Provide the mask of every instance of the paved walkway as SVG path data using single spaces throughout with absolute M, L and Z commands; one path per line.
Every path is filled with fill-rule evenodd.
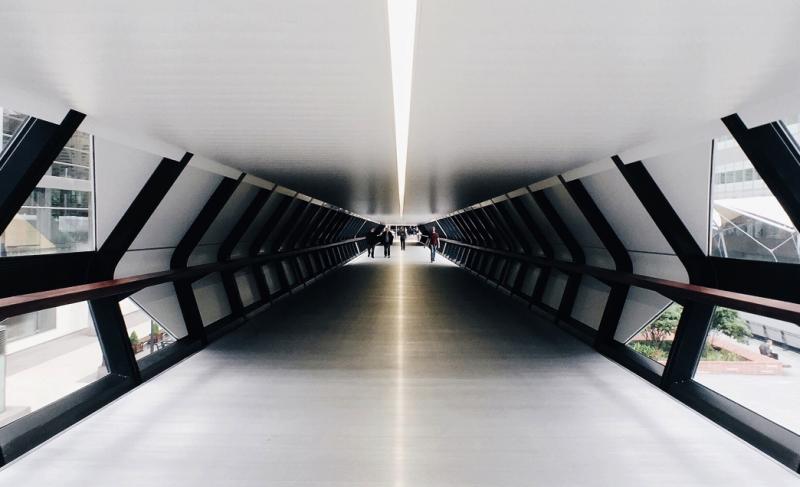
M 402 254 L 396 245 L 392 259 L 362 257 L 299 294 L 283 302 L 225 338 L 140 387 L 0 472 L 0 486 L 267 486 L 571 486 L 796 486 L 799 477 L 655 388 L 446 262 L 428 263 L 426 250 L 412 245 Z

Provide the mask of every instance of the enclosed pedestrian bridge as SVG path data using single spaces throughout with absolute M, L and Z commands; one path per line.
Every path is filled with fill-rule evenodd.
M 800 6 L 795 1 L 593 2 L 393 0 L 196 2 L 169 0 L 121 3 L 36 1 L 3 3 L 0 24 L 0 486 L 589 486 L 787 486 L 800 484 L 800 87 Z

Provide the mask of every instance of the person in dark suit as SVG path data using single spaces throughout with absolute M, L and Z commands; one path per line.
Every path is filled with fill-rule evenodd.
M 407 234 L 405 227 L 400 227 L 398 231 L 398 235 L 400 239 L 400 243 L 401 251 L 405 251 L 405 245 Z
M 389 258 L 391 253 L 391 248 L 393 241 L 394 235 L 389 226 L 387 226 L 384 232 L 381 237 L 382 242 L 384 246 L 384 257 Z
M 368 257 L 374 258 L 374 249 L 378 242 L 379 237 L 377 233 L 377 227 L 372 227 L 369 231 L 366 236 L 366 240 L 368 255 Z

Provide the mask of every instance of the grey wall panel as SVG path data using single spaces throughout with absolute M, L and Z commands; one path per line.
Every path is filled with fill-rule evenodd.
M 704 252 L 708 253 L 710 198 L 711 159 L 711 142 L 708 141 L 657 157 L 642 161 L 649 172 L 669 201 L 697 243 Z
M 504 206 L 506 211 L 505 213 L 510 219 L 509 224 L 514 224 L 513 228 L 518 230 L 519 235 L 516 235 L 518 239 L 524 239 L 535 253 L 537 255 L 543 256 L 544 254 L 538 243 L 528 229 L 524 222 L 510 202 L 511 201 L 503 201 L 498 204 L 498 206 Z
M 594 329 L 598 329 L 609 293 L 610 288 L 601 282 L 591 277 L 585 276 L 581 282 L 573 309 L 572 313 L 572 317 Z
M 520 290 L 524 295 L 528 296 L 532 295 L 538 278 L 541 272 L 541 268 L 532 268 L 526 272 L 524 280 Z
M 145 152 L 97 137 L 94 137 L 95 167 L 94 173 L 95 181 L 96 235 L 98 248 L 102 245 L 161 160 L 160 156 Z
M 252 200 L 260 189 L 252 185 L 245 183 L 241 183 L 231 196 L 222 210 L 202 238 L 200 244 L 221 244 L 230 233 L 231 230 Z
M 611 269 L 615 269 L 616 267 L 612 257 L 605 248 L 600 249 L 591 247 L 584 247 L 583 249 L 585 256 L 587 265 Z
M 532 218 L 547 240 L 554 248 L 555 258 L 563 260 L 571 260 L 571 255 L 566 247 L 533 198 L 530 194 L 526 194 L 519 197 L 528 211 Z
M 662 310 L 672 302 L 669 299 L 659 294 L 652 291 L 636 288 L 631 288 L 620 319 L 614 339 L 620 342 L 624 343 L 634 335 L 645 325 Z
M 587 220 L 565 188 L 561 183 L 543 190 L 558 213 L 568 226 L 577 241 L 584 247 L 604 248 L 603 244 Z
M 244 269 L 235 273 L 235 278 L 240 295 L 244 306 L 247 306 L 254 303 L 258 300 L 258 290 L 255 278 L 249 269 Z
M 171 248 L 161 248 L 159 249 L 138 250 L 126 252 L 123 256 L 114 273 L 114 278 L 128 277 L 143 274 L 169 270 L 170 266 L 170 259 L 174 250 Z
M 275 264 L 270 264 L 262 267 L 270 294 L 273 294 L 281 290 L 281 286 L 280 280 L 277 269 Z
M 613 260 L 590 224 L 561 183 L 543 190 L 580 245 L 584 250 L 587 264 L 614 269 Z
M 132 295 L 131 298 L 143 309 L 154 318 L 178 339 L 187 336 L 186 326 L 181 313 L 179 304 L 175 294 L 173 285 L 169 283 L 159 285 L 144 289 Z
M 678 258 L 674 255 L 655 254 L 636 252 L 630 252 L 634 273 L 683 282 L 688 282 L 688 275 L 685 268 Z
M 218 251 L 221 245 L 219 242 L 215 244 L 198 245 L 189 257 L 188 264 L 190 266 L 199 265 L 209 263 L 217 262 Z
M 276 208 L 286 196 L 277 193 L 273 193 L 254 219 L 252 224 L 245 233 L 240 241 L 235 247 L 232 253 L 233 258 L 243 257 L 247 255 L 249 250 L 250 245 L 269 217 L 272 215 Z
M 136 249 L 166 247 L 175 247 L 180 241 L 197 215 L 221 181 L 223 177 L 188 165 L 184 170 L 132 244 L 131 249 Z
M 629 251 L 639 251 L 672 254 L 672 249 L 618 170 L 614 169 L 595 174 L 581 179 L 587 190 L 622 242 Z
M 192 285 L 198 305 L 204 326 L 211 324 L 220 319 L 229 315 L 231 311 L 227 296 L 224 289 L 219 272 L 205 277 L 193 283 Z
M 542 301 L 547 305 L 555 309 L 558 309 L 562 298 L 563 292 L 566 286 L 568 280 L 567 275 L 557 271 L 552 271 L 548 280 L 543 296 Z

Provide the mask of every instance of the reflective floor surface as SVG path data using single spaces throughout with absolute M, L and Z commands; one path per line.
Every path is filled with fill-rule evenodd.
M 0 471 L 1 486 L 394 486 L 772 486 L 797 485 L 799 477 L 745 443 L 496 291 L 446 261 L 430 264 L 425 249 L 411 245 L 403 254 L 396 245 L 391 259 L 362 257 L 257 317 L 243 327 L 147 383 Z

